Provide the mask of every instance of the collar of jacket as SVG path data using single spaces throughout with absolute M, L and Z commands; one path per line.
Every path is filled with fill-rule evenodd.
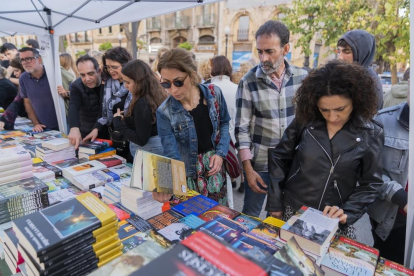
M 368 129 L 375 129 L 371 122 L 367 122 L 363 120 L 360 116 L 353 116 L 342 128 L 341 130 L 336 133 L 334 137 L 330 141 L 326 125 L 326 121 L 323 119 L 316 120 L 308 123 L 307 126 L 308 131 L 311 133 L 323 148 L 331 157 L 335 157 L 347 151 L 351 148 L 362 142 L 364 134 Z
M 269 75 L 265 74 L 262 69 L 260 65 L 258 65 L 256 71 L 256 77 L 257 79 L 261 79 L 267 83 L 268 85 L 272 85 L 273 83 Z M 285 69 L 285 74 L 290 77 L 294 75 L 294 72 L 289 63 L 285 60 L 284 59 Z
M 396 113 L 397 119 L 407 130 L 409 130 L 409 107 L 407 103 L 403 106 L 404 107 L 399 109 L 397 115 Z
M 185 111 L 185 110 L 180 102 L 175 99 L 175 98 L 171 96 L 171 107 L 172 113 L 177 113 Z M 209 89 L 206 85 L 200 84 L 199 83 L 198 87 L 202 92 L 207 102 L 210 100 L 211 96 L 210 92 L 209 94 Z

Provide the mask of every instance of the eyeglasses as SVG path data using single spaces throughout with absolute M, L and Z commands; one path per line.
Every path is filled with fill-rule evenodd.
M 160 85 L 165 88 L 167 88 L 165 89 L 171 88 L 172 84 L 178 88 L 182 87 L 184 84 L 185 80 L 188 76 L 188 75 L 182 80 L 175 80 L 171 82 L 169 81 L 160 82 Z M 161 78 L 162 80 L 162 77 Z
M 103 66 L 105 67 L 102 67 L 108 71 L 115 71 L 116 70 L 120 67 L 122 66 Z
M 21 63 L 19 64 L 22 64 L 26 62 L 26 63 L 30 63 L 31 62 L 35 59 L 40 58 L 37 56 L 35 57 L 33 57 L 21 58 L 19 62 Z

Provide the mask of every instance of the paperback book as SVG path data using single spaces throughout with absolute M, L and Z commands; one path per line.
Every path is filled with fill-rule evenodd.
M 414 276 L 414 271 L 407 268 L 402 265 L 399 264 L 388 260 L 381 257 L 376 268 L 375 275 L 376 276 L 405 276 Z
M 232 219 L 233 219 L 239 215 L 240 213 L 223 205 L 216 205 L 199 216 L 202 220 L 207 221 L 213 220 L 215 217 L 219 216 L 226 217 Z
M 208 210 L 219 204 L 217 202 L 209 198 L 202 195 L 198 195 L 198 196 L 192 198 L 184 202 L 172 207 L 172 211 L 173 210 L 185 216 L 191 214 L 198 216 Z

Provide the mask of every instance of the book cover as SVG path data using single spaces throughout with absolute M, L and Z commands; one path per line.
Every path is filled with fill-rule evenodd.
M 149 191 L 155 191 L 179 195 L 186 195 L 188 190 L 186 180 L 185 167 L 184 162 L 157 155 L 144 151 L 138 150 L 135 156 L 133 170 L 133 181 L 131 181 L 131 187 L 134 188 Z
M 158 231 L 158 233 L 164 237 L 169 241 L 172 243 L 177 243 L 185 238 L 183 234 L 188 230 L 192 229 L 191 227 L 186 224 L 182 222 L 175 222 Z
M 119 224 L 118 234 L 119 238 L 121 241 L 126 239 L 138 233 L 139 231 L 131 224 L 126 221 L 121 221 Z
M 232 219 L 233 219 L 241 213 L 222 205 L 216 205 L 199 216 L 202 220 L 207 221 L 213 220 L 215 217 L 220 216 L 226 217 Z
M 33 177 L 33 172 L 31 171 L 26 171 L 28 172 L 24 172 L 17 174 L 11 175 L 0 178 L 0 184 L 8 183 L 9 182 L 13 182 L 18 180 L 22 180 L 24 179 Z
M 56 166 L 62 169 L 63 168 L 70 167 L 81 163 L 79 161 L 77 158 L 68 158 L 70 159 L 58 160 L 60 161 L 51 162 L 51 165 Z
M 62 137 L 62 133 L 58 131 L 53 130 L 49 130 L 49 131 L 40 132 L 36 133 L 33 133 L 33 137 L 38 138 L 45 138 L 50 136 L 54 136 L 54 137 L 58 138 Z
M 122 221 L 130 218 L 130 214 L 115 206 L 111 204 L 108 204 L 108 207 L 114 211 L 117 216 L 118 220 Z
M 91 161 L 89 161 L 84 163 L 68 167 L 62 169 L 63 175 L 66 178 L 71 181 L 76 176 L 94 172 L 100 170 L 106 169 L 105 165 L 95 160 Z
M 110 147 L 106 149 L 97 154 L 79 153 L 79 158 L 85 158 L 91 160 L 96 160 L 100 158 L 107 157 L 114 155 L 116 155 L 116 151 L 114 148 Z
M 96 159 L 98 161 L 104 164 L 108 168 L 116 166 L 121 165 L 123 164 L 122 160 L 116 157 L 112 156 L 107 156 L 109 157 L 105 157 Z M 94 160 L 93 158 L 92 160 Z
M 180 219 L 180 223 L 181 222 L 187 225 L 193 229 L 195 229 L 199 227 L 200 226 L 205 223 L 205 221 L 194 215 L 190 214 Z
M 243 225 L 236 222 L 230 219 L 223 217 L 217 216 L 214 220 L 207 222 L 199 227 L 197 230 L 206 232 L 207 233 L 221 241 L 225 241 L 230 243 L 236 238 L 241 236 L 241 234 L 248 231 L 248 228 Z
M 5 131 L 0 131 L 0 139 L 5 139 L 9 138 L 25 136 L 26 134 L 25 132 L 19 131 L 9 131 L 3 130 Z
M 103 181 L 97 178 L 91 173 L 85 173 L 87 174 L 77 175 L 79 176 L 74 176 L 72 181 L 75 186 L 82 190 L 88 190 L 92 189 L 96 187 L 102 186 L 104 183 Z
M 280 228 L 276 226 L 273 224 L 267 223 L 264 221 L 261 223 L 255 228 L 249 232 L 249 235 L 255 237 L 273 245 L 273 246 L 277 246 L 280 247 L 284 245 L 278 240 Z
M 18 164 L 14 164 L 14 168 L 12 169 L 5 169 L 1 168 L 0 174 L 0 178 L 11 176 L 18 174 L 22 174 L 33 170 L 33 166 L 32 164 L 25 166 L 20 167 Z
M 151 218 L 147 220 L 148 223 L 157 231 L 158 231 L 174 223 L 179 222 L 179 221 L 183 216 L 175 212 L 170 210 L 162 213 Z
M 49 164 L 45 164 L 44 167 L 51 171 L 53 171 L 55 173 L 55 177 L 59 177 L 62 176 L 62 170 L 58 168 L 55 166 Z
M 254 218 L 244 214 L 240 214 L 240 215 L 234 218 L 235 221 L 247 227 L 248 227 L 249 231 L 250 231 L 258 226 L 261 222 L 260 220 Z
M 0 166 L 5 165 L 12 163 L 16 163 L 21 162 L 27 160 L 31 160 L 31 156 L 29 152 L 21 146 L 19 146 L 15 145 L 15 146 L 4 149 L 0 149 Z
M 264 260 L 268 257 L 273 255 L 276 251 L 278 247 L 272 246 L 272 245 L 248 235 L 249 234 L 242 233 L 239 237 L 235 238 L 231 243 L 232 247 L 243 252 L 248 256 L 252 257 L 255 260 L 260 262 Z
M 13 221 L 13 227 L 20 242 L 27 252 L 33 256 L 41 256 L 54 249 L 110 223 L 116 219 L 116 214 L 97 198 L 90 193 L 85 193 L 74 198 L 43 210 Z
M 17 259 L 19 255 L 17 247 L 18 245 L 18 240 L 14 231 L 12 227 L 9 228 L 4 230 L 3 229 L 3 234 L 2 239 L 11 253 L 14 258 L 17 262 Z
M 62 177 L 49 181 L 45 182 L 45 183 L 49 188 L 48 193 L 64 189 L 74 188 L 75 187 L 70 181 L 63 177 Z
M 402 265 L 399 264 L 388 260 L 383 258 L 380 258 L 375 272 L 375 276 L 404 276 L 414 276 L 414 271 L 407 268 Z
M 17 166 L 22 167 L 30 166 L 34 164 L 34 162 L 30 159 L 28 159 L 17 163 L 13 163 L 1 165 L 0 167 L 3 172 L 11 170 L 16 169 Z
M 113 179 L 116 180 L 120 180 L 126 178 L 130 178 L 132 174 L 132 169 L 128 166 L 124 164 L 116 166 L 115 166 L 108 168 L 108 170 L 118 175 L 119 177 L 119 179 Z
M 72 189 L 63 189 L 61 190 L 57 190 L 52 193 L 49 193 L 48 196 L 50 205 L 56 204 L 70 199 L 76 197 L 76 192 Z
M 118 181 L 120 180 L 120 176 L 116 173 L 111 171 L 112 170 L 107 169 L 103 169 L 102 172 L 106 174 L 109 177 L 113 179 L 113 181 Z
M 127 238 L 122 241 L 123 247 L 122 252 L 124 253 L 128 252 L 134 248 L 145 242 L 149 240 L 151 240 L 148 233 L 145 233 L 139 232 L 134 235 Z
M 187 201 L 172 207 L 172 211 L 173 210 L 185 216 L 191 214 L 198 216 L 206 211 L 219 204 L 217 202 L 209 198 L 202 195 L 198 195 L 198 196 L 192 198 Z
M 268 273 L 269 276 L 301 276 L 303 275 L 301 271 L 297 268 L 287 264 L 281 261 L 273 256 L 272 256 L 268 258 L 262 263 L 262 264 L 266 265 Z
M 322 276 L 325 274 L 318 265 L 314 262 L 304 253 L 294 237 L 292 237 L 282 248 L 278 250 L 274 256 L 283 262 L 296 268 L 300 269 L 304 276 Z
M 33 176 L 34 176 L 41 180 L 45 182 L 51 181 L 51 180 L 55 179 L 55 173 L 52 171 L 47 169 L 47 168 L 40 166 L 35 166 L 37 167 L 33 167 L 32 172 L 33 170 Z
M 105 142 L 93 141 L 94 142 L 89 141 L 91 142 L 86 142 L 82 143 L 79 147 L 79 152 L 83 153 L 87 153 L 96 154 L 104 150 L 110 146 Z
M 145 220 L 140 217 L 136 215 L 126 220 L 131 224 L 134 225 L 134 226 L 138 231 L 142 232 L 146 232 L 152 229 L 151 225 Z
M 124 254 L 120 257 L 113 260 L 90 274 L 88 276 L 101 276 L 103 275 L 110 276 L 129 275 L 142 267 L 146 265 L 167 251 L 154 242 L 150 241 L 146 241 L 129 251 Z
M 54 139 L 46 141 L 42 143 L 42 147 L 43 147 L 57 151 L 67 148 L 71 147 L 71 143 L 70 143 L 69 139 L 65 138 L 56 138 L 58 139 Z M 74 151 L 74 148 L 73 149 Z

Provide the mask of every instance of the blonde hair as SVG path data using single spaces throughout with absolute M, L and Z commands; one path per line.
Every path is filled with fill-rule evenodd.
M 199 74 L 202 78 L 205 81 L 211 78 L 211 60 L 209 59 L 204 59 L 198 63 L 198 70 Z
M 0 66 L 0 79 L 1 79 L 5 78 L 7 73 L 7 69 L 3 67 Z
M 64 69 L 68 70 L 72 69 L 76 77 L 79 77 L 79 74 L 76 67 L 74 62 L 70 54 L 66 53 L 62 53 L 61 55 L 60 53 L 60 64 Z
M 157 72 L 157 68 L 159 61 L 163 54 L 167 52 L 168 51 L 170 50 L 166 47 L 162 47 L 157 51 L 157 55 L 155 61 L 153 62 L 152 69 L 155 72 Z
M 100 51 L 94 50 L 90 50 L 88 53 L 88 55 L 96 59 L 99 65 L 99 68 L 102 69 L 103 64 L 103 60 L 102 60 L 104 53 Z

